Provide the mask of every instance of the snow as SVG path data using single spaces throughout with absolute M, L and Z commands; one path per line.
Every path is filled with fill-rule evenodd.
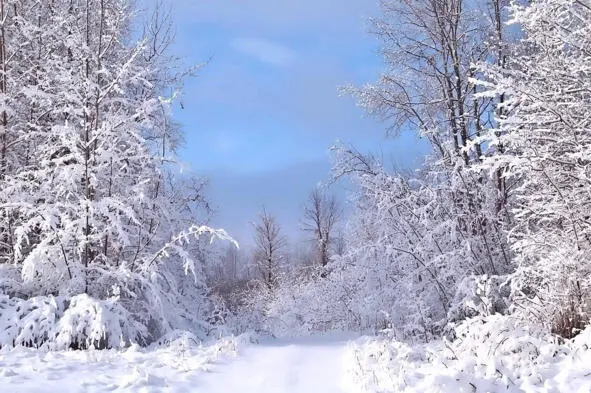
M 388 337 L 359 337 L 334 333 L 294 339 L 276 339 L 249 334 L 221 339 L 209 345 L 198 345 L 193 335 L 176 335 L 174 340 L 146 349 L 136 346 L 123 350 L 48 351 L 22 348 L 0 350 L 0 384 L 2 392 L 65 393 L 89 392 L 94 393 L 116 392 L 211 393 L 350 393 L 429 392 L 451 393 L 466 392 L 561 392 L 586 393 L 591 391 L 591 327 L 572 340 L 554 343 L 542 330 L 530 329 L 515 319 L 503 316 L 473 319 L 456 328 L 458 338 L 452 342 L 441 340 L 411 346 Z
M 320 337 L 291 340 L 266 339 L 257 344 L 250 343 L 253 337 L 241 336 L 237 338 L 224 339 L 212 345 L 203 347 L 176 341 L 165 347 L 146 350 L 135 347 L 125 350 L 49 352 L 22 348 L 0 351 L 0 384 L 3 390 L 36 393 L 54 392 L 67 393 L 88 392 L 92 393 L 115 392 L 173 392 L 228 393 L 232 392 L 251 393 L 289 393 L 294 392 L 351 393 L 358 392 L 350 379 L 345 362 L 349 348 L 347 336 Z
M 487 317 L 478 317 L 464 322 L 456 328 L 457 339 L 452 342 L 445 340 L 437 340 L 429 343 L 412 345 L 383 337 L 367 337 L 354 342 L 349 353 L 352 377 L 366 393 L 418 393 L 422 392 L 443 393 L 505 392 L 510 393 L 534 392 L 557 393 L 562 392 L 591 393 L 591 328 L 588 328 L 573 340 L 560 341 L 541 330 L 533 328 L 512 317 L 496 315 Z
M 345 354 L 348 347 L 346 337 L 318 338 L 310 338 L 286 341 L 271 341 L 255 346 L 249 347 L 239 359 L 225 366 L 220 366 L 217 373 L 211 373 L 205 376 L 202 381 L 202 391 L 209 393 L 224 393 L 240 391 L 242 393 L 271 393 L 294 392 L 351 393 L 357 391 L 348 377 Z
M 40 393 L 51 392 L 70 393 L 87 392 L 92 393 L 115 392 L 194 392 L 202 374 L 211 368 L 213 363 L 222 359 L 236 356 L 238 348 L 246 342 L 242 337 L 225 339 L 208 346 L 199 346 L 183 340 L 179 340 L 160 348 L 144 349 L 134 346 L 123 351 L 119 350 L 53 351 L 19 348 L 0 351 L 0 384 L 3 392 L 15 392 Z

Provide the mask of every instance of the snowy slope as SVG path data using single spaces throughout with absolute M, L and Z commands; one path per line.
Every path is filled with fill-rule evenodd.
M 81 392 L 138 392 L 263 393 L 315 393 L 355 393 L 349 381 L 347 369 L 343 363 L 348 341 L 343 338 L 317 338 L 291 341 L 268 341 L 260 344 L 244 345 L 240 339 L 226 340 L 208 348 L 188 347 L 184 348 L 176 346 L 150 351 L 144 351 L 133 348 L 126 351 L 89 351 L 48 353 L 35 350 L 20 349 L 9 351 L 0 351 L 0 392 L 68 393 Z

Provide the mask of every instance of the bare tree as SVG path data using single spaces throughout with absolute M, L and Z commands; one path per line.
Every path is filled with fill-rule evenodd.
M 317 263 L 322 266 L 326 266 L 330 259 L 330 252 L 332 243 L 334 239 L 333 235 L 336 224 L 342 219 L 343 211 L 338 202 L 334 196 L 328 196 L 317 187 L 310 194 L 307 202 L 304 208 L 303 230 L 312 234 L 312 238 L 317 244 Z
M 281 252 L 287 243 L 286 237 L 281 233 L 281 229 L 274 216 L 270 215 L 264 207 L 259 216 L 258 222 L 254 222 L 255 232 L 255 263 L 266 285 L 270 288 L 274 287 L 277 282 L 277 274 L 279 269 L 279 265 L 282 257 Z

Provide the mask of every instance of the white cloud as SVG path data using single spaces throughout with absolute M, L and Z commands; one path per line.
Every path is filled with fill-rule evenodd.
M 290 66 L 296 58 L 296 53 L 289 48 L 283 45 L 263 39 L 253 38 L 238 38 L 232 41 L 233 48 L 239 52 L 248 56 L 251 56 L 264 63 L 279 67 Z

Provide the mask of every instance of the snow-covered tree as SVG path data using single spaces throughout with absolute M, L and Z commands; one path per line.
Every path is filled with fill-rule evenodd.
M 505 5 L 497 0 L 486 4 L 461 0 L 383 1 L 383 17 L 373 21 L 374 31 L 382 44 L 385 68 L 377 83 L 360 88 L 347 88 L 367 111 L 388 122 L 390 134 L 413 131 L 430 142 L 433 151 L 419 172 L 411 175 L 385 171 L 383 165 L 350 149 L 339 147 L 335 172 L 336 176 L 350 176 L 360 188 L 356 201 L 356 211 L 350 224 L 347 248 L 344 258 L 339 258 L 343 270 L 374 272 L 357 281 L 357 296 L 372 300 L 359 310 L 367 315 L 384 315 L 404 335 L 419 335 L 426 338 L 440 331 L 450 318 L 457 318 L 454 305 L 457 290 L 468 276 L 502 275 L 511 271 L 512 263 L 504 232 L 509 222 L 505 183 L 499 172 L 490 177 L 476 169 L 490 147 L 483 140 L 495 125 L 494 115 L 499 98 L 478 95 L 480 87 L 472 82 L 481 72 L 473 64 L 477 62 L 488 62 L 504 66 L 506 59 Z M 383 295 L 369 296 L 376 291 Z
M 591 283 L 589 277 L 591 266 L 588 261 L 591 249 L 589 211 L 591 205 L 589 161 L 591 154 L 591 122 L 589 115 L 591 108 L 591 52 L 591 2 L 584 0 L 538 0 L 524 6 L 512 5 L 513 23 L 521 28 L 524 36 L 506 66 L 480 65 L 486 76 L 479 84 L 488 90 L 482 95 L 503 97 L 498 114 L 499 127 L 487 140 L 494 152 L 487 157 L 483 164 L 492 174 L 502 170 L 505 179 L 515 184 L 511 192 L 513 220 L 509 235 L 519 269 L 515 287 L 517 304 L 537 317 L 541 322 L 553 324 L 557 332 L 569 336 L 588 318 Z
M 83 294 L 96 299 L 116 299 L 136 322 L 147 329 L 128 340 L 149 340 L 166 330 L 183 324 L 179 319 L 192 320 L 195 328 L 207 309 L 205 281 L 198 241 L 189 246 L 190 238 L 208 234 L 226 236 L 205 226 L 207 215 L 201 191 L 202 182 L 183 179 L 174 174 L 174 153 L 180 139 L 178 127 L 172 121 L 170 107 L 181 85 L 183 74 L 176 73 L 174 59 L 167 54 L 170 38 L 164 19 L 156 12 L 139 38 L 134 30 L 137 12 L 128 0 L 96 0 L 49 2 L 4 0 L 0 4 L 3 21 L 0 31 L 0 66 L 5 68 L 0 84 L 3 106 L 1 141 L 2 162 L 0 175 L 1 259 L 19 269 L 22 283 L 11 290 L 24 296 L 57 295 L 69 298 Z

